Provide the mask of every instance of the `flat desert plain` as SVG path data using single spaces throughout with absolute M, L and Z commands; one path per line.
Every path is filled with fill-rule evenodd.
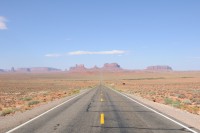
M 125 72 L 109 72 L 77 73 L 46 73 L 42 74 L 36 73 L 0 73 L 0 115 L 4 116 L 12 114 L 18 111 L 23 112 L 25 111 L 54 100 L 78 93 L 84 89 L 89 89 L 93 88 L 99 84 L 100 82 L 105 85 L 113 88 L 122 92 L 123 92 L 139 96 L 152 101 L 171 106 L 187 111 L 194 114 L 200 115 L 200 72 L 160 72 L 138 71 L 129 71 Z

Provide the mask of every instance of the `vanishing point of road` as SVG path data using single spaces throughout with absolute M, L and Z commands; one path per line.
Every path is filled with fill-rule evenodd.
M 70 133 L 184 133 L 193 132 L 185 128 L 170 120 L 165 118 L 149 109 L 144 107 L 128 98 L 104 86 L 101 85 L 80 95 L 75 97 L 67 102 L 28 122 L 12 130 L 8 131 L 8 133 Z

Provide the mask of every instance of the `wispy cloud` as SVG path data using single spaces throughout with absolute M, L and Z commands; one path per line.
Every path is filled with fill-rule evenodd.
M 126 51 L 120 50 L 113 50 L 109 51 L 77 51 L 69 52 L 68 55 L 121 55 L 126 53 Z
M 63 55 L 59 54 L 47 54 L 44 56 L 49 57 L 59 57 Z
M 121 56 L 127 52 L 123 50 L 112 50 L 110 51 L 77 51 L 69 52 L 66 54 L 52 53 L 54 54 L 46 54 L 45 57 L 61 57 L 69 55 L 116 55 Z
M 0 17 L 0 30 L 4 30 L 7 29 L 6 22 L 7 21 L 5 17 L 1 16 Z

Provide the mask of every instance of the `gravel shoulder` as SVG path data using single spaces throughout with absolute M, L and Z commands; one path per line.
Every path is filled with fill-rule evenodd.
M 43 113 L 56 106 L 73 97 L 77 95 L 83 93 L 89 89 L 84 89 L 86 90 L 81 90 L 78 94 L 74 95 L 59 99 L 55 99 L 57 100 L 51 102 L 45 103 L 39 106 L 32 109 L 33 110 L 28 110 L 22 113 L 23 112 L 16 112 L 15 114 L 6 116 L 0 116 L 0 133 L 3 133 L 23 123 L 24 123 L 29 120 Z
M 196 129 L 200 130 L 200 116 L 198 115 L 192 114 L 186 111 L 181 110 L 173 107 L 171 106 L 166 105 L 154 102 L 143 98 L 132 94 L 124 93 L 125 94 L 144 104 L 156 110 L 173 118 L 188 125 L 192 128 L 196 128 Z

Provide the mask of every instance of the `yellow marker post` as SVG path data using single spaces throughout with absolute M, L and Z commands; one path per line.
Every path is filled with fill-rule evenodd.
M 100 124 L 103 125 L 104 123 L 104 115 L 105 114 L 101 113 L 100 118 Z

